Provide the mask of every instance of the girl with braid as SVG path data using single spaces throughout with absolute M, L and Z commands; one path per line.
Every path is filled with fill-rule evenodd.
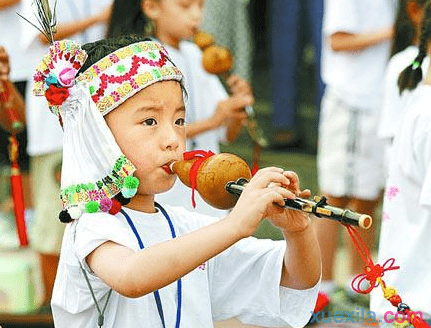
M 401 93 L 398 87 L 398 79 L 399 75 L 404 68 L 412 62 L 417 55 L 421 34 L 421 23 L 424 7 L 428 0 L 400 0 L 394 28 L 394 39 L 391 54 L 391 58 L 386 69 L 384 85 L 384 91 L 382 108 L 378 130 L 378 137 L 384 141 L 385 145 L 385 165 L 387 169 L 389 154 L 394 136 L 399 127 L 401 117 L 408 101 L 411 93 L 407 90 Z M 425 57 L 424 62 L 422 67 L 426 70 L 429 64 L 429 58 Z
M 403 127 L 398 129 L 395 135 L 389 165 L 389 172 L 384 196 L 383 215 L 378 256 L 378 262 L 388 258 L 395 258 L 396 264 L 400 266 L 400 270 L 393 271 L 385 277 L 385 281 L 388 286 L 396 286 L 398 293 L 404 295 L 403 300 L 416 310 L 421 312 L 423 319 L 431 319 L 431 270 L 429 232 L 431 231 L 431 75 L 431 69 L 422 70 L 424 58 L 430 54 L 431 28 L 431 4 L 429 0 L 424 9 L 419 49 L 416 57 L 413 61 L 399 76 L 399 89 L 402 94 L 408 90 L 412 92 L 409 102 L 400 119 Z M 371 309 L 375 312 L 376 316 L 385 319 L 382 327 L 387 327 L 394 323 L 394 317 L 388 316 L 391 306 L 381 295 L 381 291 L 376 291 L 371 296 Z

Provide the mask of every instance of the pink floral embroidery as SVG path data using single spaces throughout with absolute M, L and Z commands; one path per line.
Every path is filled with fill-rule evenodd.
M 98 201 L 100 199 L 98 191 L 94 190 L 90 190 L 89 192 L 89 196 L 92 201 Z
M 387 213 L 385 211 L 382 215 L 382 221 L 389 221 L 390 219 L 390 215 Z
M 397 186 L 390 186 L 389 188 L 388 186 L 386 193 L 386 197 L 390 200 L 391 200 L 397 196 L 399 194 L 400 190 Z

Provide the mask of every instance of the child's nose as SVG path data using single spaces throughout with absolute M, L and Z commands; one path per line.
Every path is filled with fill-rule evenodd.
M 161 144 L 163 149 L 174 149 L 178 148 L 179 144 L 179 137 L 178 133 L 174 127 L 170 125 L 166 125 L 161 134 L 160 137 Z

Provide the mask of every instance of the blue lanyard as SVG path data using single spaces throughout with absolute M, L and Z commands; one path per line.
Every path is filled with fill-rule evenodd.
M 178 328 L 180 327 L 181 313 L 182 289 L 181 279 L 177 279 L 177 306 L 176 323 L 175 327 Z M 126 219 L 129 225 L 136 237 L 139 243 L 140 249 L 144 249 L 144 245 L 136 228 L 133 222 L 127 213 L 121 208 L 121 212 Z M 163 328 L 166 328 L 164 317 L 163 308 L 159 292 L 158 290 L 153 292 L 157 307 L 160 318 L 163 326 Z M 176 238 L 175 230 L 171 220 L 169 216 L 163 207 L 155 201 L 155 206 L 159 209 L 165 217 L 169 225 L 172 237 L 172 238 Z

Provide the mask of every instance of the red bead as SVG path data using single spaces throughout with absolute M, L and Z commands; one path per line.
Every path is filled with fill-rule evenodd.
M 395 295 L 391 297 L 390 296 L 389 300 L 394 307 L 397 307 L 401 302 L 402 304 L 402 300 L 400 296 L 399 295 Z
M 112 199 L 112 206 L 110 210 L 109 211 L 110 214 L 114 215 L 116 214 L 121 210 L 122 206 L 120 202 L 115 199 Z

